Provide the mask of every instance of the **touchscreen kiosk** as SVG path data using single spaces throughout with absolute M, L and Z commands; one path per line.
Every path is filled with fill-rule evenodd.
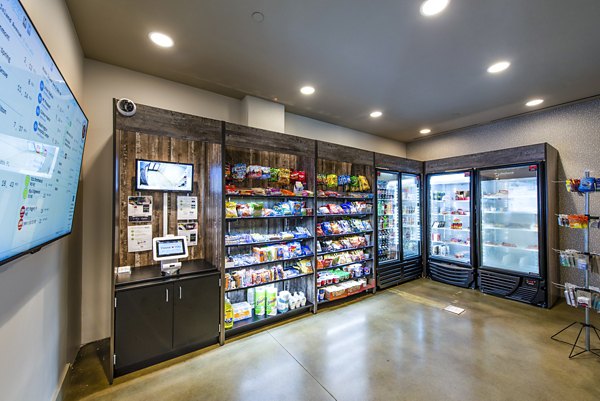
M 165 237 L 158 237 L 153 239 L 153 260 L 161 262 L 161 273 L 168 275 L 178 273 L 181 267 L 181 262 L 178 262 L 178 259 L 189 257 L 187 239 L 185 236 L 167 236 Z

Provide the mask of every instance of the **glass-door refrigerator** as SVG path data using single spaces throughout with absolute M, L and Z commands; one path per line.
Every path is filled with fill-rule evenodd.
M 541 270 L 545 257 L 543 242 L 545 238 L 541 206 L 544 190 L 540 175 L 540 164 L 528 165 L 484 169 L 478 170 L 478 191 L 480 210 L 478 222 L 479 230 L 479 265 L 478 284 L 482 292 L 488 293 L 542 306 L 545 301 L 545 283 Z
M 473 214 L 474 206 L 472 194 L 474 185 L 471 170 L 457 172 L 439 173 L 428 175 L 427 191 L 428 201 L 428 214 L 427 219 L 428 231 L 427 235 L 428 247 L 428 276 L 434 280 L 467 288 L 471 288 L 475 285 L 474 256 L 472 241 L 474 237 L 473 222 Z
M 386 170 L 377 170 L 377 242 L 378 246 L 377 261 L 377 279 L 379 288 L 384 288 L 410 280 L 421 277 L 422 273 L 421 250 L 421 188 L 419 175 Z

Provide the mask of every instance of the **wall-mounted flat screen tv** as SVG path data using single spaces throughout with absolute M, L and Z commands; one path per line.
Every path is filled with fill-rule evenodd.
M 84 113 L 52 58 L 19 0 L 0 0 L 0 217 L 0 265 L 35 250 L 71 232 L 88 121 Z
M 136 190 L 141 191 L 184 192 L 191 193 L 193 184 L 193 164 L 187 164 L 159 161 L 144 160 L 138 159 L 136 162 Z

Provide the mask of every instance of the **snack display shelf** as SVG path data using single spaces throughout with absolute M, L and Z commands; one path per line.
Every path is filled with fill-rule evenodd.
M 251 220 L 274 219 L 291 219 L 306 218 L 310 218 L 314 216 L 310 215 L 284 215 L 282 216 L 261 216 L 239 217 L 230 217 L 226 218 L 226 221 Z
M 375 287 L 375 283 L 363 287 L 359 290 L 351 292 L 348 292 L 341 295 L 320 301 L 318 301 L 319 304 L 323 304 L 335 301 L 346 298 L 365 292 L 374 288 Z M 320 287 L 323 288 L 327 288 L 325 287 Z
M 226 194 L 225 196 L 229 198 L 245 198 L 268 199 L 314 199 L 314 197 L 312 196 L 289 195 L 250 195 L 230 194 Z
M 366 231 L 362 231 L 346 233 L 338 234 L 322 235 L 324 236 L 317 236 L 317 239 L 332 238 L 348 236 L 352 236 L 373 233 L 373 230 L 368 230 Z
M 502 248 L 507 250 L 514 251 L 535 252 L 539 252 L 539 249 L 530 248 L 514 247 L 500 245 L 484 244 L 483 245 L 484 247 L 495 248 Z
M 343 264 L 340 264 L 332 266 L 321 268 L 317 268 L 318 271 L 322 271 L 335 269 L 338 268 L 347 266 L 358 263 L 368 262 L 373 260 L 373 258 L 371 258 L 367 259 L 359 260 Z
M 346 252 L 364 249 L 372 248 L 374 246 L 372 245 L 366 245 L 368 246 L 364 246 L 352 248 L 348 248 L 330 251 L 318 252 L 317 255 L 318 256 L 337 253 Z
M 315 254 L 307 254 L 309 255 L 305 255 L 297 257 L 285 259 L 269 261 L 250 264 L 246 265 L 234 266 L 226 266 L 225 268 L 226 270 L 237 269 L 259 266 L 270 264 L 278 263 L 282 263 L 300 260 L 312 258 Z
M 342 196 L 318 196 L 317 199 L 320 200 L 341 200 L 360 201 L 372 201 L 374 197 L 362 197 Z
M 297 241 L 302 241 L 314 239 L 313 235 L 308 237 L 299 238 L 283 239 L 273 240 L 257 242 L 242 243 L 230 244 L 226 244 L 225 247 L 229 247 L 227 248 L 233 247 L 252 246 L 261 245 L 280 244 Z
M 525 228 L 511 227 L 506 227 L 486 226 L 482 226 L 482 230 L 500 230 L 517 231 L 534 232 L 538 232 L 538 229 Z
M 229 289 L 225 290 L 225 293 L 233 292 L 237 291 L 246 290 L 251 288 L 258 287 L 266 285 L 268 285 L 279 282 L 287 281 L 295 279 L 313 275 L 313 272 L 310 273 L 302 274 L 291 277 L 288 277 L 283 279 L 279 279 L 271 281 L 253 285 L 250 286 L 237 288 L 233 289 Z
M 266 315 L 262 316 L 256 316 L 233 323 L 233 327 L 225 331 L 225 336 L 228 338 L 244 332 L 249 331 L 258 327 L 285 319 L 301 314 L 310 310 L 313 306 L 312 302 L 307 301 L 305 306 L 294 309 L 287 312 L 271 316 Z
M 353 217 L 364 216 L 373 215 L 373 213 L 371 212 L 363 212 L 365 213 L 361 213 L 341 214 L 317 214 L 317 217 Z

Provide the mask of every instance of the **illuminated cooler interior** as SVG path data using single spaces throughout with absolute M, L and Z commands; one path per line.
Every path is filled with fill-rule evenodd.
M 469 173 L 456 173 L 435 175 L 429 177 L 429 196 L 430 205 L 429 209 L 430 239 L 430 254 L 434 257 L 467 264 L 471 263 L 470 253 L 471 245 L 470 221 L 471 217 L 470 205 L 471 201 L 470 186 L 471 178 Z
M 392 261 L 400 259 L 399 237 L 398 184 L 398 173 L 386 172 L 379 172 L 377 180 L 378 202 L 378 256 L 380 262 Z
M 402 191 L 402 225 L 403 249 L 404 259 L 419 256 L 421 252 L 420 200 L 420 177 L 417 175 L 409 175 L 403 174 L 401 183 Z
M 480 172 L 481 182 L 480 190 L 482 218 L 481 232 L 482 266 L 502 269 L 522 273 L 539 274 L 538 202 L 537 167 L 524 166 L 503 169 L 485 170 Z

